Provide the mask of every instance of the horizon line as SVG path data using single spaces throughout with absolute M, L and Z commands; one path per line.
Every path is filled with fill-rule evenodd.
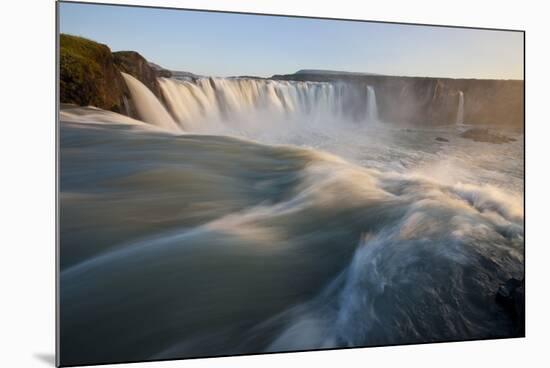
M 245 74 L 221 76 L 214 73 L 207 74 L 200 74 L 187 70 L 176 69 L 168 68 L 155 61 L 151 60 L 138 51 L 130 49 L 113 50 L 110 45 L 95 40 L 89 37 L 82 35 L 60 32 L 58 29 L 57 36 L 65 35 L 82 38 L 92 42 L 105 45 L 112 53 L 121 52 L 135 52 L 144 58 L 150 64 L 154 64 L 163 69 L 171 72 L 180 73 L 187 73 L 199 77 L 232 78 L 243 78 L 272 79 L 277 76 L 287 76 L 296 75 L 303 71 L 312 71 L 318 73 L 308 73 L 313 74 L 323 75 L 323 73 L 331 73 L 336 76 L 341 75 L 364 77 L 384 77 L 407 78 L 422 78 L 441 79 L 464 80 L 511 81 L 525 81 L 524 75 L 522 78 L 488 78 L 465 77 L 416 75 L 396 74 L 389 74 L 349 70 L 341 70 L 318 68 L 301 68 L 294 72 L 287 73 L 283 74 L 277 73 L 266 76 L 262 76 L 251 74 Z M 73 1 L 63 1 L 61 2 L 73 3 Z M 61 46 L 59 45 L 57 52 L 60 51 Z M 225 12 L 223 11 L 213 11 L 216 12 Z M 75 3 L 81 3 L 76 0 Z

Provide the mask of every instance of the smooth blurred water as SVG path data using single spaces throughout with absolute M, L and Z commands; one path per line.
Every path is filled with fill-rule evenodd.
M 61 321 L 62 357 L 65 362 L 100 362 L 216 355 L 516 336 L 514 321 L 494 300 L 499 286 L 510 278 L 523 278 L 523 135 L 509 132 L 517 141 L 500 145 L 470 141 L 459 136 L 464 125 L 427 129 L 397 127 L 389 123 L 363 124 L 352 121 L 318 120 L 319 125 L 305 124 L 278 130 L 274 121 L 258 130 L 223 128 L 223 135 L 178 135 L 125 120 L 118 123 L 111 113 L 73 109 L 61 114 Z

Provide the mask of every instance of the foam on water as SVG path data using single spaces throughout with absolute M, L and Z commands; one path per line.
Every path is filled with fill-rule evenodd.
M 377 123 L 375 90 L 366 86 L 358 88 L 337 84 L 213 78 L 193 81 L 159 80 L 171 113 L 151 101 L 156 96 L 142 92 L 142 85 L 125 75 L 135 101 L 146 100 L 139 115 L 149 116 L 145 123 L 93 108 L 70 108 L 61 112 L 61 283 L 62 355 L 95 362 L 124 360 L 128 355 L 138 359 L 185 357 L 511 336 L 518 334 L 512 318 L 495 303 L 495 293 L 506 280 L 523 276 L 523 189 L 522 140 L 492 147 L 462 139 L 456 126 L 440 129 L 401 129 Z M 165 131 L 217 134 L 158 134 L 158 129 Z M 449 139 L 444 145 L 434 140 L 439 135 Z

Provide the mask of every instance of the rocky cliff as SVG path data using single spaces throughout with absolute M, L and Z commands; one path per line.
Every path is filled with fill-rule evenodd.
M 124 97 L 127 93 L 126 86 L 118 69 L 115 65 L 113 56 L 110 49 L 105 45 L 76 36 L 61 34 L 60 39 L 59 71 L 60 75 L 60 103 L 71 103 L 83 106 L 91 105 L 104 109 L 119 112 L 125 112 L 124 103 Z
M 121 71 L 131 75 L 142 82 L 146 86 L 159 98 L 161 98 L 161 90 L 158 81 L 159 74 L 157 70 L 153 68 L 143 56 L 134 51 L 121 51 L 117 52 L 113 52 L 113 59 L 115 64 L 119 69 Z
M 464 122 L 474 124 L 498 126 L 517 129 L 523 129 L 524 104 L 523 99 L 524 84 L 522 80 L 495 80 L 407 77 L 332 72 L 328 73 L 300 71 L 299 73 L 284 75 L 274 75 L 271 79 L 282 80 L 323 81 L 344 81 L 348 83 L 367 84 L 375 87 L 379 114 L 382 120 L 397 123 L 432 125 L 446 124 L 456 121 L 460 102 L 460 92 L 463 93 Z
M 144 57 L 134 51 L 111 52 L 108 46 L 80 37 L 64 34 L 60 34 L 60 53 L 59 57 L 60 69 L 60 102 L 85 106 L 89 105 L 125 114 L 129 116 L 139 118 L 130 94 L 120 72 L 124 72 L 133 76 L 139 80 L 146 86 L 162 101 L 163 99 L 158 81 L 158 76 L 166 76 L 166 72 L 153 68 Z
M 439 125 L 462 121 L 473 124 L 496 126 L 517 129 L 523 129 L 524 104 L 523 97 L 524 86 L 523 81 L 513 80 L 489 80 L 386 76 L 374 74 L 313 70 L 302 70 L 297 73 L 285 75 L 275 75 L 270 79 L 279 80 L 322 81 L 341 81 L 355 85 L 359 89 L 365 90 L 367 84 L 375 89 L 379 117 L 384 121 L 404 124 Z M 81 105 L 91 105 L 105 109 L 123 113 L 132 117 L 139 118 L 138 114 L 120 71 L 133 75 L 154 93 L 161 102 L 167 105 L 158 81 L 159 77 L 189 78 L 194 79 L 198 77 L 190 73 L 172 72 L 149 62 L 141 55 L 134 51 L 111 52 L 108 46 L 84 38 L 62 34 L 60 38 L 60 102 Z

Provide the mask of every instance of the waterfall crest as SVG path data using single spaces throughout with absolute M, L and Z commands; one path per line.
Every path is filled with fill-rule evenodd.
M 122 75 L 127 85 L 136 108 L 141 120 L 147 123 L 172 131 L 179 131 L 181 130 L 177 124 L 154 94 L 143 84 L 136 78 L 128 74 L 121 72 Z
M 196 80 L 179 80 L 168 78 L 160 78 L 159 82 L 164 96 L 177 122 L 187 130 L 200 131 L 208 127 L 232 125 L 232 128 L 247 129 L 253 126 L 275 124 L 282 129 L 281 124 L 322 125 L 328 122 L 356 122 L 373 119 L 377 120 L 376 98 L 372 86 L 367 90 L 359 85 L 343 83 L 280 81 L 243 78 L 203 78 Z M 368 105 L 366 109 L 365 100 Z
M 459 91 L 459 100 L 458 109 L 457 113 L 456 124 L 463 124 L 464 122 L 464 95 L 463 91 Z

